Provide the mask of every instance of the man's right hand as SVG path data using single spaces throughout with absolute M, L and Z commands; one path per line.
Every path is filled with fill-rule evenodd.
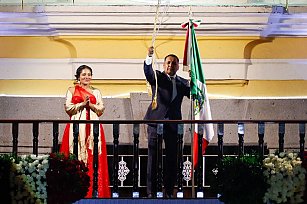
M 148 56 L 151 57 L 152 57 L 152 56 L 154 52 L 154 47 L 152 46 L 148 48 Z

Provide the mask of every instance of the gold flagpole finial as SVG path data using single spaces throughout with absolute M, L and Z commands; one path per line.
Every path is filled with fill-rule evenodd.
M 189 13 L 188 11 L 189 17 L 189 21 L 192 17 L 192 9 L 190 5 L 189 7 Z

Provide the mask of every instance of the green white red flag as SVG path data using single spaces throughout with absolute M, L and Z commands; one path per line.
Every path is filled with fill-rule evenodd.
M 187 27 L 187 31 L 185 45 L 183 64 L 185 70 L 191 70 L 191 94 L 193 99 L 194 113 L 194 120 L 212 120 L 211 111 L 207 92 L 206 83 L 202 66 L 202 62 L 201 60 L 194 28 L 199 25 L 200 21 L 195 21 L 190 19 L 188 23 L 182 25 L 183 28 Z M 204 155 L 207 146 L 214 136 L 214 129 L 212 123 L 205 123 L 202 127 L 202 125 L 195 124 L 194 132 L 193 145 L 193 160 L 194 168 L 197 164 L 198 158 L 198 132 L 199 128 L 203 127 L 202 152 Z

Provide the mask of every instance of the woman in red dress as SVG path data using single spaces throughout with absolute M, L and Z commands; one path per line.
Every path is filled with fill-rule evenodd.
M 69 115 L 71 120 L 99 120 L 99 118 L 103 113 L 105 108 L 102 100 L 102 96 L 99 90 L 89 85 L 92 78 L 92 69 L 86 65 L 81 65 L 76 71 L 75 77 L 78 82 L 76 86 L 68 88 L 66 95 L 65 111 Z M 78 149 L 78 159 L 83 161 L 87 166 L 89 170 L 88 173 L 90 177 L 90 186 L 86 198 L 91 198 L 93 189 L 93 149 L 94 145 L 93 140 L 93 124 L 79 124 Z M 107 158 L 106 144 L 105 140 L 104 131 L 102 125 L 100 124 L 98 148 L 98 198 L 110 198 L 110 193 L 109 180 Z M 66 154 L 73 153 L 73 124 L 67 124 L 65 128 L 60 151 Z

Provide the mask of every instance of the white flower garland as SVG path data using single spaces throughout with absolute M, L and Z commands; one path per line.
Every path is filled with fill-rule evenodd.
M 38 204 L 43 203 L 47 203 L 47 192 L 46 173 L 49 167 L 49 163 L 48 161 L 49 155 L 37 156 L 33 155 L 25 156 L 21 156 L 21 160 L 17 165 L 12 160 L 12 169 L 10 177 L 11 181 L 11 193 L 12 203 L 33 203 Z
M 284 203 L 288 202 L 293 203 L 302 203 L 303 201 L 302 196 L 303 198 L 305 187 L 305 177 L 306 171 L 301 165 L 302 161 L 301 160 L 296 153 L 288 153 L 282 152 L 277 155 L 273 154 L 269 154 L 268 157 L 263 160 L 263 164 L 265 168 L 264 175 L 266 177 L 269 187 L 264 197 L 264 203 L 272 202 L 273 203 Z

